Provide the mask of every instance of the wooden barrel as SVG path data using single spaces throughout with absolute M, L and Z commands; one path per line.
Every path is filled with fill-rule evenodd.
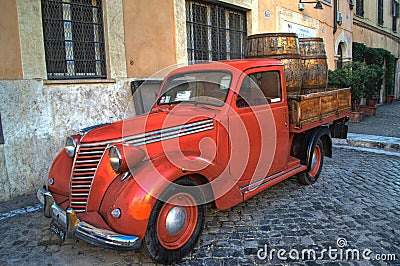
M 303 73 L 301 94 L 306 94 L 314 92 L 325 91 L 327 84 L 328 69 L 327 62 L 327 58 L 325 50 L 325 46 L 322 38 L 300 38 L 299 43 L 302 65 Z
M 297 34 L 291 33 L 267 33 L 263 34 L 249 35 L 247 39 L 245 58 L 249 58 L 264 57 L 280 59 L 284 65 L 287 91 L 288 95 L 299 95 L 301 90 L 302 76 L 301 59 Z

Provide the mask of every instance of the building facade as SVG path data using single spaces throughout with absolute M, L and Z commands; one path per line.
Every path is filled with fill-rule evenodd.
M 240 58 L 244 56 L 247 35 L 270 32 L 296 32 L 301 37 L 321 37 L 325 40 L 329 68 L 334 69 L 339 62 L 351 61 L 353 34 L 353 18 L 358 36 L 362 36 L 362 25 L 367 19 L 354 15 L 353 0 L 321 0 L 323 9 L 314 9 L 315 3 L 302 4 L 297 0 L 286 1 L 278 0 L 122 0 L 4 0 L 0 15 L 0 44 L 2 48 L 0 52 L 0 94 L 0 202 L 16 196 L 31 193 L 44 183 L 52 160 L 62 148 L 66 136 L 82 128 L 92 125 L 116 121 L 124 118 L 128 106 L 135 104 L 135 110 L 143 111 L 148 110 L 159 86 L 159 81 L 166 72 L 162 70 L 178 64 L 185 64 L 193 60 L 219 60 Z M 368 40 L 384 47 L 398 46 L 398 40 L 393 38 L 393 32 L 381 31 L 369 34 Z M 132 89 L 136 88 L 135 83 L 148 78 L 155 81 L 142 87 L 140 96 L 144 102 L 132 97 Z M 376 40 L 382 35 L 386 41 Z M 392 50 L 397 58 L 397 48 Z
M 399 53 L 400 45 L 399 22 L 399 1 L 395 0 L 378 0 L 374 1 L 360 0 L 355 0 L 353 28 L 353 42 L 364 43 L 367 47 L 376 48 L 382 48 L 388 51 L 395 56 L 396 60 L 395 81 L 395 98 L 399 99 L 400 95 L 399 84 Z M 383 101 L 385 91 L 382 88 L 380 95 L 381 103 Z

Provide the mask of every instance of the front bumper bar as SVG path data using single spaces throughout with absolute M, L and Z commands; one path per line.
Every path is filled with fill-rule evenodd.
M 141 245 L 141 240 L 136 236 L 122 235 L 106 229 L 98 228 L 86 222 L 80 220 L 76 215 L 73 209 L 69 208 L 65 211 L 63 210 L 56 204 L 51 192 L 44 188 L 40 188 L 37 193 L 38 200 L 44 205 L 44 215 L 48 218 L 52 218 L 66 230 L 66 238 L 73 238 L 75 237 L 96 246 L 120 250 L 133 250 L 139 248 Z

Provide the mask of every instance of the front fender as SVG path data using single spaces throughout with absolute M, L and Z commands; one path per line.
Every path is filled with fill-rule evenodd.
M 162 156 L 143 162 L 133 171 L 131 176 L 123 181 L 118 176 L 111 184 L 104 196 L 100 210 L 102 215 L 108 223 L 111 228 L 122 234 L 135 235 L 142 239 L 146 232 L 151 212 L 158 198 L 170 184 L 183 176 L 192 175 L 200 175 L 206 178 L 207 182 L 211 182 L 212 196 L 220 191 L 224 191 L 223 196 L 232 199 L 228 206 L 232 206 L 243 200 L 239 189 L 234 182 L 233 178 L 225 174 L 227 171 L 218 165 L 205 159 L 190 154 L 185 156 L 186 160 L 180 160 L 179 164 L 175 164 L 170 161 L 179 161 L 174 159 L 181 158 L 179 153 L 166 156 Z M 110 214 L 116 208 L 121 209 L 121 218 L 116 218 Z M 227 203 L 223 203 L 221 199 L 217 199 L 221 206 L 227 206 Z
M 67 198 L 69 194 L 70 182 L 71 173 L 73 162 L 73 158 L 68 156 L 64 149 L 56 156 L 50 168 L 48 179 L 53 178 L 54 182 L 52 186 L 47 180 L 48 190 L 57 195 L 61 195 Z

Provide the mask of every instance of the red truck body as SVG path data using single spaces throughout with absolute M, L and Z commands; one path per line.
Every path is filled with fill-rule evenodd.
M 331 132 L 343 130 L 348 108 L 306 124 L 293 123 L 290 118 L 291 111 L 285 88 L 284 67 L 280 61 L 272 59 L 251 59 L 190 65 L 173 71 L 165 78 L 158 99 L 150 113 L 114 123 L 86 129 L 68 139 L 65 150 L 61 151 L 55 159 L 48 175 L 48 184 L 38 192 L 38 196 L 45 206 L 45 215 L 54 219 L 51 228 L 62 237 L 76 237 L 99 246 L 120 249 L 134 249 L 140 247 L 157 262 L 170 263 L 178 260 L 191 250 L 200 235 L 204 221 L 206 203 L 213 202 L 219 210 L 230 208 L 287 178 L 299 174 L 301 183 L 312 184 L 320 174 L 324 155 L 331 156 Z M 186 191 L 186 187 L 198 187 L 192 191 Z M 326 125 L 334 121 L 330 131 Z M 175 184 L 181 185 L 177 187 L 170 187 Z

